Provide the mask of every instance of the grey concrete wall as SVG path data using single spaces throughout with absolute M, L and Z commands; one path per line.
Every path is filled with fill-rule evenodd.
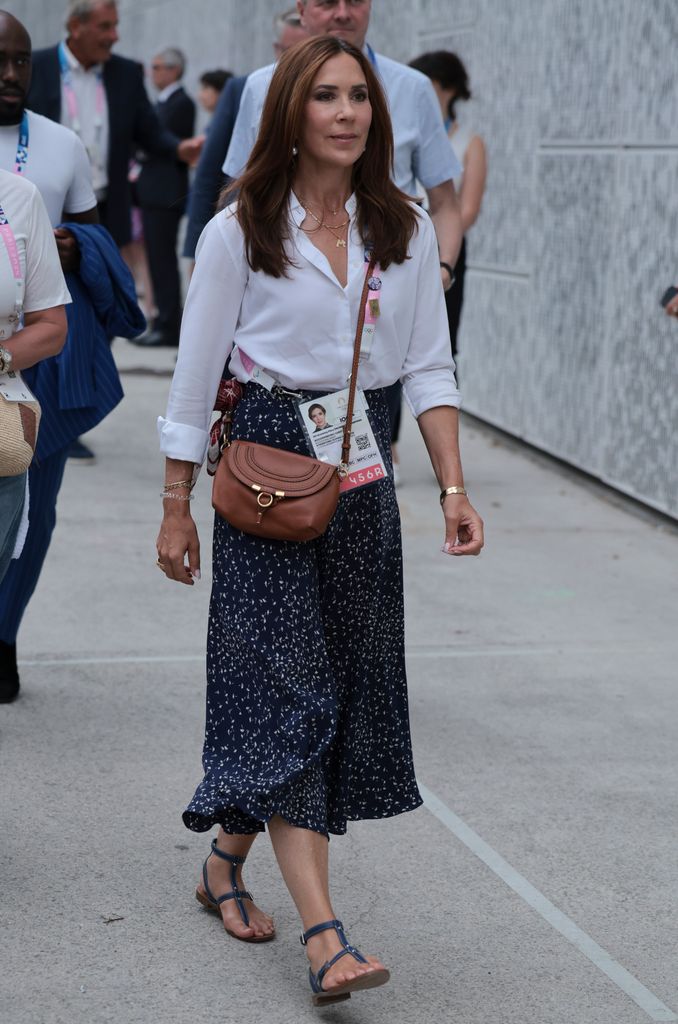
M 475 96 L 463 114 L 486 138 L 491 166 L 482 217 L 470 235 L 467 299 L 461 334 L 460 373 L 467 409 L 656 507 L 678 517 L 678 325 L 661 314 L 657 297 L 678 275 L 676 182 L 678 178 L 678 66 L 674 58 L 678 31 L 678 4 L 673 0 L 413 0 L 374 0 L 370 38 L 376 49 L 404 61 L 428 48 L 452 48 L 467 61 Z M 270 60 L 271 16 L 285 4 L 262 0 L 122 0 L 120 52 L 146 60 L 163 45 L 180 43 L 190 55 L 190 82 L 207 66 L 223 65 L 241 73 Z M 37 46 L 55 40 L 62 15 L 55 0 L 23 0 L 12 7 L 28 23 Z

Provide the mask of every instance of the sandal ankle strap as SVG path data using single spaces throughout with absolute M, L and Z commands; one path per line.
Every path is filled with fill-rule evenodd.
M 325 931 L 332 929 L 336 930 L 343 945 L 347 945 L 345 936 L 343 932 L 343 925 L 341 921 L 334 919 L 314 926 L 309 929 L 300 936 L 300 943 L 305 946 L 310 938 Z
M 250 923 L 248 913 L 243 901 L 245 899 L 253 901 L 251 894 L 247 891 L 238 889 L 237 882 L 237 867 L 245 863 L 245 858 L 223 852 L 216 847 L 216 837 L 212 840 L 210 855 L 205 859 L 202 872 L 203 878 L 203 885 L 207 896 L 217 907 L 227 900 L 234 899 L 244 925 L 248 928 Z M 214 896 L 210 888 L 207 873 L 207 864 L 211 853 L 230 863 L 231 867 L 230 877 L 231 891 L 219 897 Z
M 227 861 L 233 865 L 241 865 L 245 863 L 246 858 L 235 855 L 232 855 L 220 850 L 217 846 L 217 841 L 216 838 L 212 840 L 211 847 L 211 852 L 220 858 Z

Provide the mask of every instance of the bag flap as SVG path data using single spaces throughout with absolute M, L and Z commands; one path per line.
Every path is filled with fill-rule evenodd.
M 281 491 L 288 497 L 301 497 L 313 494 L 325 487 L 336 473 L 337 467 L 304 455 L 243 440 L 235 440 L 223 453 L 233 474 L 244 484 L 249 487 L 255 484 L 262 489 L 273 492 Z

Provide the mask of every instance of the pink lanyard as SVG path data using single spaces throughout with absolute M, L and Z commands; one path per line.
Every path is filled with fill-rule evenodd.
M 77 98 L 73 84 L 72 71 L 65 49 L 65 43 L 59 43 L 59 58 L 62 81 L 71 128 L 79 135 L 81 126 L 79 118 Z M 96 75 L 95 118 L 96 142 L 98 146 L 103 125 L 103 120 L 105 108 L 105 94 L 102 74 L 99 70 Z
M 366 302 L 365 317 L 361 340 L 361 351 L 360 358 L 362 362 L 370 358 L 372 344 L 378 318 L 380 314 L 380 294 L 382 285 L 381 276 L 381 269 L 378 263 L 373 266 L 373 271 L 368 283 L 368 296 Z M 365 262 L 369 264 L 371 256 L 369 249 L 365 254 Z
M 0 206 L 0 236 L 6 248 L 16 286 L 15 295 L 15 313 L 9 317 L 9 322 L 14 323 L 20 319 L 23 307 L 23 279 L 19 254 L 15 237 L 2 206 Z

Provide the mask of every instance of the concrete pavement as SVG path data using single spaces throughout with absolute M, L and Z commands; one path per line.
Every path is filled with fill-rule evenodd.
M 487 525 L 488 545 L 479 560 L 444 557 L 437 492 L 415 425 L 406 416 L 401 501 L 405 541 L 411 711 L 417 769 L 431 806 L 387 822 L 357 824 L 332 844 L 335 903 L 353 941 L 384 958 L 394 972 L 390 985 L 319 1013 L 311 1008 L 295 915 L 265 837 L 257 842 L 246 879 L 263 907 L 275 913 L 280 936 L 274 944 L 254 948 L 234 941 L 194 901 L 192 891 L 208 839 L 185 831 L 179 815 L 199 778 L 204 702 L 202 660 L 209 589 L 210 488 L 202 478 L 194 508 L 203 542 L 203 582 L 191 590 L 169 584 L 154 566 L 162 474 L 153 421 L 164 405 L 172 352 L 146 352 L 115 342 L 127 396 L 123 404 L 90 438 L 99 460 L 91 468 L 69 464 L 59 506 L 59 523 L 46 568 L 20 637 L 22 697 L 0 711 L 1 859 L 0 1020 L 5 1024 L 293 1024 L 316 1019 L 354 1024 L 419 1024 L 423 1021 L 517 1024 L 629 1024 L 678 1019 L 676 813 L 678 728 L 677 529 L 608 499 L 606 493 L 470 422 L 463 426 L 463 452 L 469 490 Z

